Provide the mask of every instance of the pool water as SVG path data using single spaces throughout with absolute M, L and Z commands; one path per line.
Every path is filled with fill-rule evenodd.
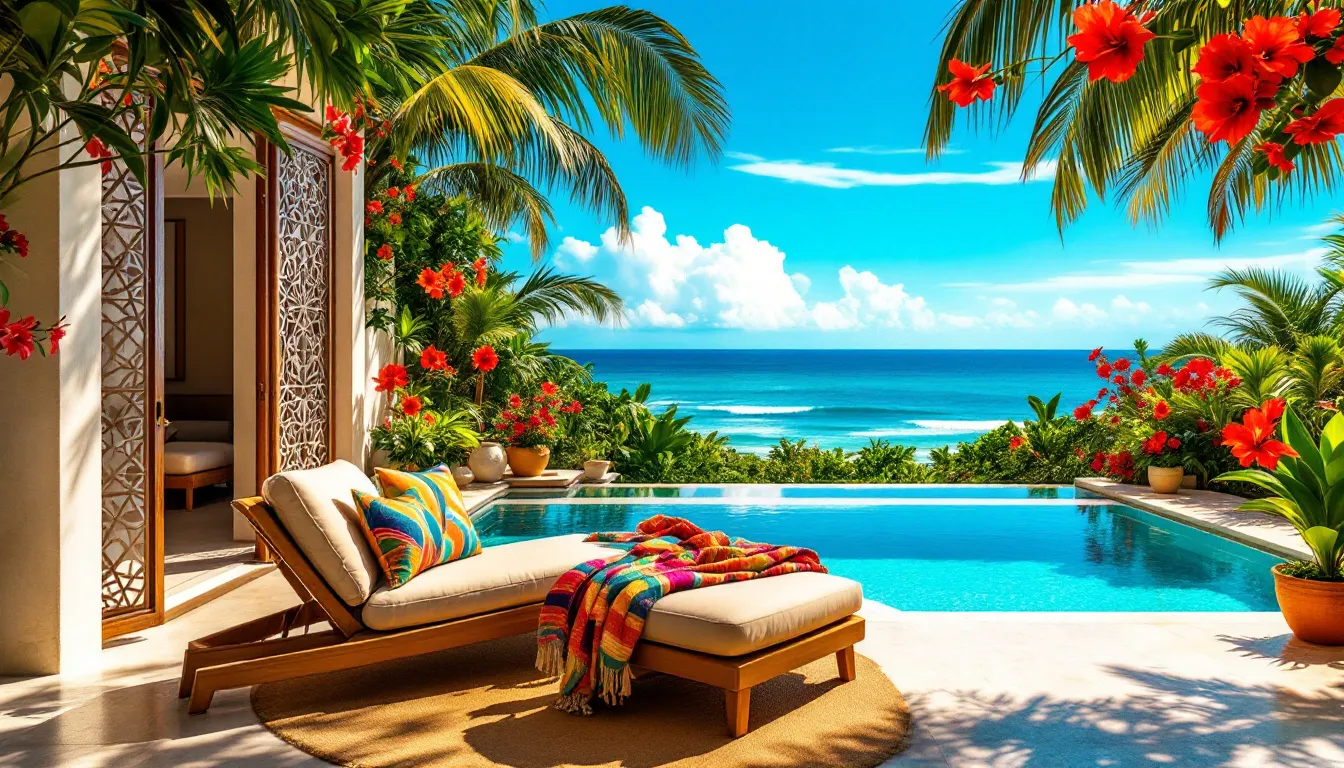
M 686 517 L 699 526 L 756 541 L 805 546 L 816 550 L 831 572 L 862 582 L 866 597 L 905 611 L 1273 611 L 1276 605 L 1270 568 L 1282 560 L 1253 548 L 1122 505 L 1081 501 L 1077 504 L 965 504 L 877 506 L 853 502 L 822 506 L 751 504 L 714 505 L 665 503 L 508 503 L 491 506 L 477 516 L 476 525 L 485 545 L 579 532 L 633 530 L 639 521 L 656 514 Z
M 783 485 L 742 484 L 735 485 L 623 486 L 599 485 L 582 485 L 572 490 L 537 493 L 532 491 L 511 493 L 510 498 L 600 498 L 635 499 L 643 498 L 782 499 L 908 499 L 912 498 L 1015 499 L 1074 499 L 1077 492 L 1073 486 L 1049 485 L 1036 486 L 1012 485 Z

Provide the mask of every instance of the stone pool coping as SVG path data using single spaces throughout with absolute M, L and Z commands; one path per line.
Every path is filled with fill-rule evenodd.
M 1293 527 L 1285 520 L 1267 514 L 1236 509 L 1245 501 L 1241 497 L 1212 491 L 1183 489 L 1175 494 L 1159 494 L 1146 487 L 1122 483 L 1102 478 L 1079 478 L 1074 482 L 1077 487 L 1125 504 L 1262 550 L 1292 560 L 1311 559 L 1312 555 Z

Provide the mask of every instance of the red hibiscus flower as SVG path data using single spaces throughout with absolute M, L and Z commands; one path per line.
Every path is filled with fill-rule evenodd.
M 1122 82 L 1130 78 L 1144 57 L 1144 44 L 1155 37 L 1127 8 L 1122 8 L 1110 0 L 1102 1 L 1083 5 L 1074 11 L 1073 20 L 1079 32 L 1068 37 L 1067 41 L 1075 50 L 1077 60 L 1088 65 L 1089 81 L 1105 78 L 1113 82 Z
M 399 171 L 403 170 L 403 166 L 401 162 L 396 158 L 394 157 L 389 160 L 389 162 L 395 169 Z
M 1016 450 L 1023 446 L 1026 442 L 1022 436 L 1016 435 L 1010 438 L 1009 445 L 1009 450 Z
M 484 270 L 478 270 L 475 274 L 475 282 L 478 288 L 484 288 L 487 281 L 487 272 Z
M 1089 419 L 1092 415 L 1092 406 L 1088 404 L 1083 404 L 1074 409 L 1073 414 L 1074 418 L 1079 421 L 1083 421 Z
M 522 404 L 521 397 L 516 393 L 510 395 L 509 402 L 511 408 L 520 408 Z
M 465 279 L 461 272 L 453 268 L 447 279 L 447 286 L 449 294 L 452 298 L 456 298 L 464 291 L 466 283 Z
M 1260 409 L 1252 408 L 1243 413 L 1243 423 L 1229 423 L 1222 431 L 1222 445 L 1227 446 L 1243 467 L 1248 467 L 1254 462 L 1271 471 L 1275 470 L 1281 457 L 1298 457 L 1297 453 L 1288 445 L 1273 438 L 1277 419 L 1283 413 L 1283 400 L 1268 400 Z
M 1143 441 L 1142 447 L 1145 453 L 1156 455 L 1161 453 L 1166 446 L 1168 435 L 1163 431 L 1157 431 L 1148 438 Z
M 390 392 L 397 388 L 404 387 L 409 383 L 406 367 L 395 364 L 388 364 L 382 368 L 374 379 L 377 384 L 374 391 L 383 392 Z
M 15 230 L 8 230 L 0 234 L 0 245 L 6 246 L 15 250 L 21 258 L 26 258 L 29 253 L 29 243 L 25 235 Z
M 383 204 L 379 201 L 373 200 L 375 201 L 369 201 L 366 205 L 366 211 L 371 214 L 375 215 L 383 213 L 384 209 Z
M 50 343 L 50 351 L 53 355 L 58 354 L 60 341 L 67 335 L 66 327 L 62 325 L 56 325 L 48 330 L 48 339 Z
M 1285 127 L 1284 131 L 1293 136 L 1294 143 L 1301 145 L 1319 144 L 1332 141 L 1337 134 L 1344 133 L 1344 98 L 1337 98 L 1327 102 L 1311 115 L 1294 120 Z
M 1168 448 L 1173 449 L 1177 449 L 1181 446 L 1181 442 L 1178 438 L 1174 437 L 1169 437 L 1166 444 Z
M 419 361 L 422 368 L 433 371 L 442 371 L 448 368 L 446 354 L 431 345 L 423 350 Z
M 473 366 L 483 373 L 493 370 L 498 365 L 498 357 L 492 346 L 486 345 L 475 349 L 472 356 Z
M 1191 375 L 1200 378 L 1208 376 L 1213 372 L 1216 366 L 1214 362 L 1207 358 L 1198 357 L 1189 360 L 1184 369 L 1188 371 Z
M 1110 364 L 1106 362 L 1102 362 L 1096 367 L 1096 372 L 1099 377 L 1105 379 L 1109 379 L 1112 373 L 1112 368 Z
M 1278 87 L 1268 83 L 1261 84 L 1249 75 L 1236 75 L 1221 81 L 1202 83 L 1197 90 L 1198 101 L 1192 111 L 1192 119 L 1197 129 L 1206 134 L 1208 142 L 1226 141 L 1230 144 L 1238 142 L 1254 130 L 1259 120 L 1262 109 L 1265 89 Z
M 1312 47 L 1302 42 L 1296 19 L 1289 17 L 1273 17 L 1268 19 L 1256 15 L 1244 23 L 1243 36 L 1255 56 L 1262 70 L 1283 78 L 1292 78 L 1297 74 L 1299 67 L 1312 59 L 1314 55 Z
M 393 250 L 390 244 L 385 243 L 377 249 L 376 254 L 379 259 L 386 261 L 393 260 Z
M 28 359 L 34 350 L 34 343 L 32 331 L 37 325 L 36 319 L 31 316 L 22 319 L 3 326 L 0 330 L 0 348 L 3 348 L 7 356 L 18 356 L 21 361 Z
M 441 273 L 430 268 L 424 268 L 420 273 L 417 280 L 417 284 L 421 286 L 429 297 L 435 299 L 443 299 L 446 286 L 446 282 Z
M 410 395 L 402 398 L 400 403 L 402 411 L 408 416 L 414 416 L 422 410 L 423 406 L 423 401 L 417 396 Z
M 403 189 L 405 201 L 410 202 L 415 200 L 416 190 L 415 186 L 408 186 Z
M 1131 376 L 1131 381 L 1135 387 L 1142 387 L 1147 377 L 1147 375 L 1143 369 L 1136 369 Z
M 1219 82 L 1240 74 L 1256 77 L 1259 70 L 1258 61 L 1249 44 L 1236 34 L 1222 34 L 1211 38 L 1207 44 L 1200 49 L 1198 62 L 1192 69 L 1193 73 L 1201 77 L 1204 82 Z
M 1089 354 L 1088 359 L 1089 362 L 1095 361 L 1101 356 L 1103 347 L 1096 348 Z
M 389 221 L 392 225 L 396 226 L 402 224 L 402 218 L 400 213 L 393 211 L 389 216 Z
M 1132 363 L 1126 358 L 1120 358 L 1112 363 L 1112 367 L 1117 371 L 1128 371 Z
M 1325 52 L 1325 59 L 1330 63 L 1337 66 L 1344 63 L 1344 35 L 1336 40 L 1331 48 Z
M 1269 165 L 1276 168 L 1285 173 L 1295 170 L 1295 164 L 1285 156 L 1283 145 L 1276 142 L 1267 142 L 1261 143 L 1255 147 L 1256 151 L 1260 152 L 1264 154 Z
M 584 409 L 580 401 L 574 398 L 569 405 L 562 409 L 568 413 L 575 414 L 579 413 Z
M 104 143 L 99 139 L 95 137 L 89 139 L 85 146 L 86 153 L 93 159 L 111 158 L 113 156 Z M 101 164 L 101 173 L 105 175 L 110 172 L 112 165 L 110 160 L 105 160 Z
M 527 425 L 520 421 L 513 424 L 513 433 L 515 437 L 522 435 L 527 429 Z
M 1330 8 L 1323 8 L 1311 13 L 1304 12 L 1296 19 L 1299 32 L 1302 36 L 1321 38 L 1329 37 L 1339 25 L 1341 18 L 1341 13 L 1338 9 Z
M 1094 472 L 1103 472 L 1106 465 L 1105 460 L 1105 454 L 1101 452 L 1097 452 L 1094 457 L 1091 463 L 1091 467 Z
M 1156 420 L 1165 420 L 1170 415 L 1171 411 L 1169 404 L 1164 400 L 1159 400 L 1154 406 L 1153 415 Z
M 987 63 L 979 67 L 973 67 L 957 59 L 952 59 L 949 63 L 948 68 L 953 77 L 951 81 L 936 88 L 941 92 L 947 93 L 949 100 L 961 107 L 966 107 L 978 99 L 988 101 L 992 96 L 997 84 L 988 71 L 991 65 Z
M 397 186 L 393 186 L 385 189 L 385 195 L 390 198 L 396 198 L 401 195 L 401 191 Z
M 558 386 L 549 381 L 546 381 L 541 384 L 541 391 L 546 395 L 555 395 L 559 390 Z
M 1169 376 L 1173 375 L 1174 369 L 1169 364 L 1164 362 L 1157 367 L 1156 372 L 1158 375 Z

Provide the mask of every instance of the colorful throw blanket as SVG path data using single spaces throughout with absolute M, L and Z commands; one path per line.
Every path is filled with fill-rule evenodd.
M 630 658 L 642 633 L 649 610 L 663 596 L 683 590 L 802 571 L 826 572 L 816 553 L 809 549 L 748 542 L 742 539 L 731 539 L 722 532 L 706 532 L 684 519 L 657 515 L 641 522 L 634 533 L 596 533 L 585 539 L 629 548 L 626 553 L 585 562 L 565 573 L 550 590 L 541 611 L 538 633 L 537 669 L 561 678 L 561 695 L 555 707 L 572 712 L 591 714 L 590 700 L 594 695 L 611 705 L 620 704 L 631 690 Z

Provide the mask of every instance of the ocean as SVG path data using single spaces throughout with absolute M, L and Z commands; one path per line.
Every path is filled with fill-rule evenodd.
M 1047 400 L 1062 391 L 1059 413 L 1065 415 L 1096 394 L 1102 383 L 1087 360 L 1088 351 L 1058 350 L 554 350 L 576 360 L 595 365 L 595 377 L 614 391 L 651 383 L 650 404 L 656 411 L 676 403 L 679 415 L 693 416 L 689 428 L 726 435 L 737 450 L 763 453 L 784 438 L 855 451 L 876 438 L 916 447 L 922 459 L 932 448 L 967 441 L 1010 420 L 1019 422 L 1033 415 L 1025 399 L 1030 393 Z

